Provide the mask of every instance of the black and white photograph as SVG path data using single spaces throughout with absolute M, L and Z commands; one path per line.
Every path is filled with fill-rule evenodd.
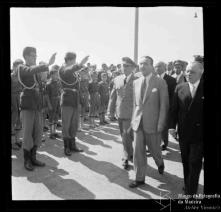
M 10 147 L 11 181 L 11 201 L 30 200 L 85 200 L 177 200 L 200 199 L 206 198 L 204 172 L 205 163 L 204 150 L 204 82 L 206 78 L 204 68 L 204 8 L 199 6 L 168 6 L 126 7 L 112 6 L 22 7 L 10 7 L 10 64 L 11 104 L 11 141 L 7 141 Z M 162 209 L 168 206 L 157 202 Z M 184 208 L 188 210 L 197 208 Z

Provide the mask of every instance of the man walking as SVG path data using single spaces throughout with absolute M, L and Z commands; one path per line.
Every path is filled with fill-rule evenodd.
M 200 172 L 202 167 L 203 151 L 203 104 L 204 100 L 203 89 L 203 81 L 202 77 L 204 70 L 202 63 L 196 61 L 187 66 L 187 82 L 177 85 L 173 99 L 171 119 L 172 117 L 172 126 L 173 130 L 170 130 L 173 135 L 176 124 L 178 124 L 178 128 L 179 142 L 180 147 L 184 173 L 184 188 L 185 194 L 192 195 L 197 193 L 198 184 Z
M 147 161 L 146 154 L 146 144 L 158 168 L 159 173 L 163 175 L 164 169 L 164 164 L 162 156 L 160 147 L 161 141 L 161 134 L 164 129 L 166 122 L 166 117 L 168 112 L 169 104 L 168 91 L 167 86 L 165 81 L 154 74 L 153 60 L 150 56 L 142 57 L 139 65 L 143 76 L 136 80 L 133 87 L 134 97 L 133 96 L 134 107 L 131 124 L 132 128 L 134 131 L 134 160 L 135 180 L 129 184 L 129 187 L 134 188 L 141 185 L 145 183 L 145 178 Z
M 128 57 L 123 57 L 122 60 L 122 66 L 124 74 L 119 76 L 115 78 L 113 88 L 110 95 L 110 99 L 109 103 L 108 110 L 110 113 L 116 109 L 116 115 L 118 119 L 118 122 L 122 139 L 124 156 L 123 157 L 123 165 L 124 169 L 128 169 L 129 165 L 128 164 L 129 159 L 131 162 L 133 159 L 133 152 L 132 139 L 129 131 L 131 124 L 130 126 L 131 121 L 133 106 L 133 81 L 138 78 L 136 78 L 133 73 L 136 67 L 136 64 Z

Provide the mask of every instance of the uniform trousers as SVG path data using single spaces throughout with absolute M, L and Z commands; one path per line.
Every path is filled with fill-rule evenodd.
M 158 167 L 164 164 L 161 152 L 161 147 L 160 149 L 161 141 L 161 134 L 159 133 L 152 133 L 150 134 L 145 132 L 143 128 L 142 119 L 139 126 L 138 131 L 134 131 L 134 159 L 133 159 L 135 174 L 135 180 L 138 181 L 145 181 L 146 170 L 147 166 L 146 148 L 146 144 L 155 162 Z
M 74 138 L 76 135 L 78 127 L 79 113 L 79 109 L 75 107 L 67 106 L 61 106 L 61 110 L 62 126 L 62 134 L 63 138 Z
M 34 110 L 22 110 L 21 112 L 23 131 L 23 139 L 24 145 L 23 143 L 24 149 L 25 149 L 29 151 L 35 145 L 39 147 L 41 144 L 42 137 L 43 133 L 43 115 L 42 111 Z
M 121 136 L 122 137 L 123 149 L 123 159 L 126 160 L 130 160 L 133 155 L 133 144 L 132 146 L 133 139 L 131 137 L 130 132 L 128 132 L 129 129 L 131 125 L 131 119 L 124 119 L 118 118 L 118 122 Z

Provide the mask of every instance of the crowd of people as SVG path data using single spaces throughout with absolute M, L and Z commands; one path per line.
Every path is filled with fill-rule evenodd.
M 42 133 L 48 130 L 50 139 L 56 139 L 61 137 L 56 130 L 58 126 L 62 128 L 62 137 L 64 144 L 64 152 L 65 156 L 71 156 L 73 152 L 83 152 L 76 144 L 77 131 L 88 130 L 98 127 L 94 120 L 99 119 L 99 125 L 106 125 L 114 121 L 118 121 L 123 148 L 123 168 L 127 171 L 129 160 L 134 164 L 135 178 L 129 185 L 130 189 L 144 185 L 147 165 L 146 150 L 151 154 L 158 168 L 159 174 L 163 174 L 165 169 L 162 152 L 167 149 L 169 133 L 176 138 L 179 142 L 184 173 L 184 194 L 197 194 L 198 183 L 203 157 L 203 140 L 202 133 L 203 123 L 202 119 L 203 101 L 203 74 L 204 68 L 203 57 L 198 55 L 194 56 L 193 61 L 188 64 L 186 61 L 178 60 L 167 63 L 160 61 L 154 64 L 154 60 L 149 56 L 145 56 L 140 59 L 138 64 L 128 57 L 123 57 L 121 64 L 107 66 L 104 62 L 99 70 L 96 65 L 92 65 L 88 62 L 89 56 L 84 57 L 78 64 L 76 60 L 76 52 L 66 52 L 64 62 L 61 66 L 55 64 L 56 53 L 52 55 L 48 62 L 41 61 L 36 66 L 37 50 L 33 47 L 25 47 L 23 51 L 23 59 L 14 60 L 11 74 L 12 150 L 19 150 L 23 147 L 24 157 L 24 166 L 26 170 L 33 171 L 35 166 L 44 167 L 45 163 L 37 160 L 37 150 L 45 139 Z M 23 132 L 22 142 L 18 135 L 21 128 Z

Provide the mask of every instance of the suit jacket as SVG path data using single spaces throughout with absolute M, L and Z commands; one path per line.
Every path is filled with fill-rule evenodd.
M 175 74 L 171 76 L 174 77 L 176 79 L 176 83 L 179 84 L 185 82 L 187 82 L 185 77 L 184 74 L 181 75 L 178 81 L 177 82 L 177 77 Z
M 165 74 L 163 79 L 166 81 L 168 89 L 169 100 L 169 104 L 171 105 L 173 98 L 174 93 L 176 85 L 176 80 L 174 78 L 167 74 Z
M 132 74 L 128 82 L 124 85 L 124 83 L 125 75 L 121 75 L 115 78 L 113 88 L 111 92 L 110 97 L 108 108 L 108 111 L 110 114 L 113 113 L 113 112 L 115 108 L 116 115 L 118 118 L 125 119 L 131 119 L 133 107 L 133 81 L 137 79 L 138 78 L 133 75 L 135 74 Z
M 131 124 L 133 131 L 137 131 L 140 124 L 141 118 L 143 123 L 143 128 L 146 133 L 156 133 L 163 130 L 165 126 L 166 122 L 167 115 L 169 107 L 169 101 L 167 85 L 165 81 L 159 77 L 152 75 L 149 81 L 149 85 L 144 94 L 144 97 L 142 101 L 141 96 L 141 90 L 143 82 L 143 77 L 141 77 L 135 81 L 134 82 L 134 99 L 133 114 Z
M 201 80 L 196 91 L 194 98 L 192 98 L 189 85 L 188 82 L 177 85 L 174 96 L 172 106 L 172 124 L 171 128 L 175 128 L 176 124 L 178 124 L 178 133 L 181 141 L 189 142 L 193 143 L 202 142 L 203 122 L 203 104 L 204 100 L 203 89 L 203 81 L 201 78 Z

